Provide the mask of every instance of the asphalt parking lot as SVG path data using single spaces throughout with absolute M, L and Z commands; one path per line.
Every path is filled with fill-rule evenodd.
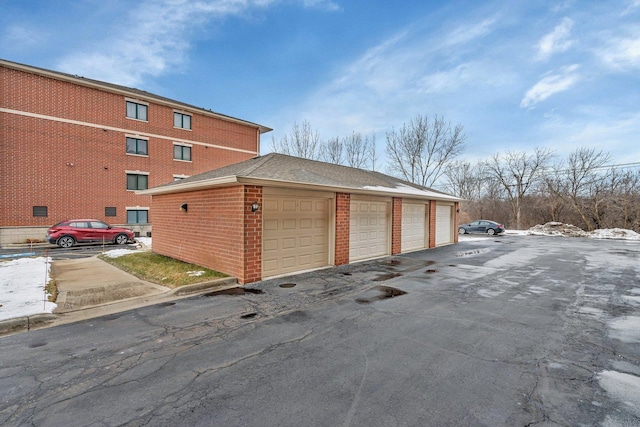
M 640 426 L 640 244 L 634 242 L 553 237 L 502 236 L 464 241 L 460 244 L 248 285 L 242 292 L 210 293 L 94 319 L 0 338 L 0 425 L 160 425 L 337 426 Z

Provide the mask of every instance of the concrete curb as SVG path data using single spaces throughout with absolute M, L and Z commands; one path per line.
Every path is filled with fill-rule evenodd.
M 42 313 L 29 316 L 26 316 L 3 320 L 0 321 L 0 335 L 3 335 L 23 330 L 27 330 L 36 329 L 52 322 L 57 319 L 57 315 L 46 313 Z
M 186 285 L 175 288 L 170 291 L 168 295 L 173 295 L 180 296 L 192 293 L 200 292 L 212 288 L 217 287 L 237 285 L 237 278 L 233 277 L 228 277 L 205 282 L 199 283 L 191 285 Z

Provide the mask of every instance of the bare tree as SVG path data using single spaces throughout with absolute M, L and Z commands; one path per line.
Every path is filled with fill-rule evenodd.
M 344 160 L 344 146 L 342 142 L 339 137 L 334 137 L 322 144 L 319 151 L 320 155 L 320 159 L 326 162 L 336 164 L 343 164 Z
M 548 149 L 536 148 L 534 154 L 530 155 L 525 152 L 507 152 L 503 157 L 497 154 L 491 157 L 486 163 L 486 170 L 489 176 L 499 182 L 504 189 L 511 207 L 512 215 L 515 220 L 517 229 L 521 229 L 521 209 L 524 197 L 535 185 L 542 177 L 543 170 L 547 165 L 552 156 L 551 152 Z
M 594 201 L 600 197 L 601 193 L 601 183 L 604 178 L 603 174 L 598 172 L 610 161 L 610 155 L 602 151 L 598 151 L 582 147 L 570 154 L 565 172 L 566 176 L 566 180 L 565 189 L 563 195 L 570 203 L 579 216 L 587 230 L 593 230 L 593 217 L 590 213 L 596 205 Z
M 388 168 L 390 172 L 408 181 L 425 186 L 431 186 L 442 176 L 446 165 L 462 152 L 466 137 L 463 133 L 463 128 L 460 124 L 452 128 L 450 123 L 437 116 L 430 120 L 427 116 L 418 115 L 407 124 L 405 123 L 399 131 L 392 130 L 386 134 L 386 150 L 388 158 Z
M 371 144 L 374 142 L 367 136 L 363 137 L 361 133 L 353 131 L 350 136 L 342 138 L 346 153 L 346 164 L 351 167 L 363 169 L 367 167 L 371 159 Z
M 318 159 L 320 155 L 319 136 L 317 132 L 312 129 L 310 123 L 305 119 L 300 127 L 296 121 L 294 122 L 290 135 L 284 135 L 278 142 L 272 137 L 272 151 L 279 153 L 310 159 Z
M 480 161 L 473 167 L 469 162 L 461 161 L 453 161 L 446 169 L 444 173 L 446 180 L 445 186 L 447 191 L 469 201 L 476 201 L 480 199 L 483 194 L 483 173 L 483 165 Z
M 375 135 L 372 134 L 371 138 L 371 142 L 370 142 L 368 155 L 369 157 L 369 161 L 371 168 L 372 171 L 376 171 L 378 156 L 377 154 L 376 141 Z

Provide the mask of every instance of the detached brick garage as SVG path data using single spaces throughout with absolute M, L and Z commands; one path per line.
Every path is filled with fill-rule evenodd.
M 273 153 L 140 192 L 152 196 L 151 210 L 154 218 L 153 251 L 168 256 L 214 269 L 237 277 L 240 283 L 248 283 L 272 277 L 389 255 L 393 255 L 457 242 L 458 206 L 459 198 L 416 185 L 379 173 Z

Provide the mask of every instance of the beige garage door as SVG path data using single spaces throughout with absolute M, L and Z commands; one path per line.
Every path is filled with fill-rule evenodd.
M 435 241 L 436 245 L 448 244 L 453 242 L 452 223 L 452 205 L 445 205 L 437 204 L 436 209 L 436 232 Z
M 380 200 L 368 199 L 361 199 L 352 197 L 350 201 L 350 246 L 349 261 L 361 260 L 389 254 L 389 202 Z
M 276 197 L 268 196 L 263 200 L 263 239 L 262 272 L 263 278 L 326 266 L 329 262 L 328 244 L 329 240 L 329 199 L 304 197 Z
M 426 221 L 426 207 L 425 203 L 403 203 L 402 208 L 402 232 L 401 251 L 404 252 L 415 250 L 423 249 L 427 246 Z

